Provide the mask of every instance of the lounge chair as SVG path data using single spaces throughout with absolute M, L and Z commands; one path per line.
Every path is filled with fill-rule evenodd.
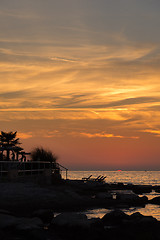
M 101 176 L 100 174 L 97 178 L 93 179 L 94 181 L 98 181 L 101 177 Z
M 104 180 L 106 177 L 107 176 L 103 176 L 97 180 L 100 182 L 104 182 Z
M 91 174 L 90 176 L 86 178 L 87 177 L 82 178 L 82 180 L 86 181 L 91 180 L 89 179 L 93 176 Z

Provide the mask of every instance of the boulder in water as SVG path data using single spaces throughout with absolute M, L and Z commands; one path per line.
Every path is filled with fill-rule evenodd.
M 32 213 L 32 217 L 36 217 L 40 218 L 43 222 L 44 223 L 50 223 L 52 220 L 54 216 L 53 211 L 49 209 L 40 209 L 38 210 L 37 210 Z
M 16 229 L 17 230 L 22 231 L 26 231 L 30 230 L 39 229 L 43 226 L 43 223 L 41 219 L 36 217 L 32 218 L 19 218 L 17 222 Z
M 52 224 L 54 225 L 62 227 L 62 226 L 67 227 L 75 227 L 88 228 L 90 224 L 89 223 L 87 216 L 84 214 L 75 213 L 69 212 L 71 213 L 62 213 L 57 216 L 54 219 L 53 217 Z
M 129 220 L 129 216 L 122 211 L 120 210 L 115 210 L 113 211 L 112 211 L 103 216 L 101 220 L 104 225 L 109 226 L 119 225 L 123 223 L 123 221 L 127 220 L 128 218 Z
M 149 199 L 149 203 L 154 204 L 160 205 L 160 197 L 156 197 L 150 200 Z
M 0 229 L 11 228 L 16 226 L 18 222 L 18 218 L 11 215 L 0 213 Z

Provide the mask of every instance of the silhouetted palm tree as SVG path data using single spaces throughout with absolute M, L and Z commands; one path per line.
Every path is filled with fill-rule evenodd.
M 1 131 L 0 138 L 0 144 L 3 149 L 7 151 L 7 155 L 6 160 L 9 161 L 10 157 L 10 151 L 14 150 L 16 152 L 20 151 L 24 148 L 19 147 L 18 145 L 22 144 L 19 142 L 19 138 L 16 138 L 17 132 L 18 131 L 14 132 L 5 132 Z

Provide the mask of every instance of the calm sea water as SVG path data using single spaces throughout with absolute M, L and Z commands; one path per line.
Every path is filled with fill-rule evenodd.
M 109 183 L 113 183 L 122 182 L 126 184 L 129 183 L 135 184 L 150 185 L 160 185 L 160 171 L 69 171 L 68 174 L 68 179 L 82 179 L 83 177 L 87 177 L 91 175 L 92 173 L 92 177 L 97 177 L 100 175 L 106 176 L 105 182 Z M 125 213 L 130 214 L 131 214 L 138 211 L 139 212 L 144 215 L 148 216 L 152 216 L 156 218 L 160 221 L 160 206 L 156 205 L 149 204 L 144 208 L 134 208 L 122 209 Z M 91 210 L 88 210 L 83 213 L 87 214 L 88 218 L 99 217 L 103 217 L 107 212 L 112 211 L 109 209 L 95 209 Z M 155 192 L 146 195 L 150 200 L 154 197 L 160 196 L 160 194 Z M 63 173 L 64 178 L 65 177 L 65 173 Z
M 102 175 L 106 177 L 105 181 L 109 183 L 119 182 L 128 183 L 139 184 L 143 184 L 160 185 L 160 171 L 68 171 L 68 179 L 82 179 L 83 177 L 87 177 L 91 175 L 93 176 L 91 177 L 98 177 L 99 175 L 103 176 Z M 65 174 L 63 171 L 63 175 L 65 178 Z

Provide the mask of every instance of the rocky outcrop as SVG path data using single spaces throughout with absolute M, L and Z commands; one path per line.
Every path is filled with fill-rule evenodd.
M 137 194 L 149 193 L 152 192 L 153 187 L 151 186 L 153 185 L 133 185 L 132 187 L 132 191 Z
M 40 218 L 36 217 L 27 218 L 25 217 L 16 217 L 7 213 L 0 213 L 0 239 L 6 240 L 10 239 L 15 240 L 15 239 L 28 240 L 26 239 L 45 240 L 49 239 L 60 240 L 72 239 L 81 240 L 81 239 L 94 240 L 104 239 L 111 240 L 128 240 L 128 239 L 132 240 L 136 239 L 137 240 L 159 240 L 160 230 L 160 222 L 154 218 L 150 216 L 145 216 L 137 212 L 131 215 L 126 215 L 123 211 L 119 210 L 114 210 L 106 214 L 101 218 L 96 218 L 88 219 L 86 215 L 84 214 L 73 212 L 60 213 L 60 214 L 52 218 L 52 220 L 47 225 L 44 223 L 46 220 L 45 216 L 49 213 L 49 210 L 42 209 L 33 213 L 32 215 L 38 215 L 45 220 L 43 223 Z M 46 230 L 43 229 L 47 226 Z
M 84 214 L 82 214 L 70 212 L 71 213 L 62 213 L 55 217 L 52 221 L 52 225 L 58 226 L 61 227 L 72 227 L 70 228 L 74 227 L 87 228 L 89 227 L 89 222 L 87 216 Z
M 32 213 L 32 217 L 36 217 L 40 218 L 43 222 L 44 223 L 46 224 L 51 222 L 54 216 L 53 211 L 49 209 L 40 209 L 38 210 L 37 210 Z
M 43 222 L 38 218 L 19 218 L 11 215 L 5 214 L 0 214 L 0 229 L 8 229 L 10 228 L 18 230 L 24 230 L 22 231 L 28 230 L 40 228 L 43 226 Z
M 122 211 L 120 210 L 116 210 L 112 211 L 103 216 L 101 220 L 104 225 L 107 226 L 113 226 L 118 225 L 123 223 L 124 221 L 129 219 L 129 216 Z
M 148 226 L 147 225 L 151 226 L 151 225 L 156 223 L 158 222 L 157 219 L 151 216 L 145 216 L 141 214 L 139 212 L 133 213 L 129 218 L 129 222 L 133 224 L 142 225 Z
M 149 199 L 149 203 L 154 204 L 160 205 L 160 197 L 156 197 L 150 200 Z
M 10 228 L 14 227 L 19 223 L 19 219 L 17 217 L 6 214 L 0 213 L 0 229 Z
M 97 193 L 95 197 L 98 199 L 104 199 L 109 200 L 107 199 L 112 200 L 113 198 L 113 197 L 111 193 L 105 192 L 101 192 Z

